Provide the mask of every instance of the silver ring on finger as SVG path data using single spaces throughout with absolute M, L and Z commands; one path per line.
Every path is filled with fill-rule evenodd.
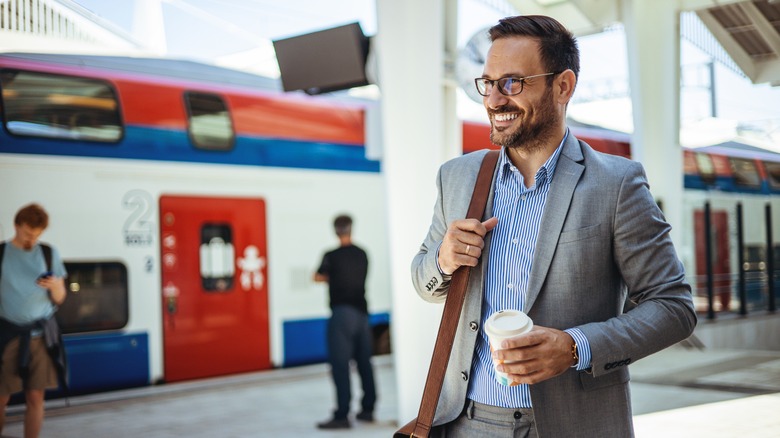
M 467 255 L 469 255 L 469 251 L 471 246 L 469 245 L 471 244 L 467 244 L 467 245 L 465 253 Z

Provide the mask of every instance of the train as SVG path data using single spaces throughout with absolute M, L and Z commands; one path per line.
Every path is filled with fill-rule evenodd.
M 684 151 L 683 241 L 682 256 L 690 282 L 693 286 L 695 303 L 711 320 L 716 312 L 738 312 L 742 314 L 752 311 L 775 310 L 780 293 L 780 245 L 777 238 L 780 225 L 780 154 L 764 148 L 729 140 L 722 144 Z
M 0 58 L 0 109 L 3 127 L 0 131 L 0 241 L 12 238 L 14 211 L 27 203 L 38 202 L 48 210 L 52 220 L 42 239 L 58 247 L 68 269 L 68 297 L 57 313 L 69 363 L 70 394 L 82 394 L 322 362 L 326 360 L 325 330 L 329 313 L 326 287 L 310 280 L 324 252 L 339 245 L 331 227 L 334 216 L 345 212 L 354 218 L 353 240 L 367 250 L 370 262 L 366 293 L 377 354 L 390 352 L 391 299 L 387 210 L 378 136 L 371 120 L 379 109 L 376 101 L 280 92 L 278 81 L 211 65 L 183 60 L 32 53 L 1 53 Z M 767 202 L 776 208 L 780 191 L 780 156 L 770 152 L 720 150 L 685 150 L 686 233 L 680 253 L 694 285 L 700 284 L 702 254 L 699 230 L 702 203 L 713 203 L 719 256 L 728 259 L 717 269 L 720 277 L 737 271 L 731 243 L 732 205 L 739 201 L 751 212 Z M 592 127 L 572 125 L 572 132 L 600 151 L 630 157 L 630 136 Z M 491 147 L 488 124 L 463 121 L 463 153 Z M 748 232 L 749 265 L 759 269 L 764 242 L 758 232 Z M 749 230 L 763 227 L 748 214 Z

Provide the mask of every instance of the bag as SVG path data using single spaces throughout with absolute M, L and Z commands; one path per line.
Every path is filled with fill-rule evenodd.
M 41 248 L 43 253 L 46 265 L 46 270 L 51 273 L 52 270 L 52 251 L 51 247 L 43 243 L 40 243 Z M 6 242 L 0 242 L 0 275 L 2 272 L 2 262 L 5 250 Z
M 459 319 L 463 305 L 470 272 L 469 268 L 462 266 L 453 273 L 429 369 L 417 418 L 406 424 L 393 434 L 394 438 L 426 438 L 440 431 L 441 427 L 432 427 L 433 420 L 440 395 Z M 500 152 L 495 150 L 487 153 L 483 158 L 477 178 L 466 218 L 475 218 L 479 220 L 483 217 L 493 176 Z
M 436 437 L 441 436 L 444 428 L 443 426 L 436 426 L 431 428 L 427 435 L 414 435 L 414 429 L 416 425 L 418 417 L 415 417 L 414 419 L 402 427 L 394 433 L 393 438 L 402 438 L 423 437 L 427 436 L 428 438 L 432 438 Z

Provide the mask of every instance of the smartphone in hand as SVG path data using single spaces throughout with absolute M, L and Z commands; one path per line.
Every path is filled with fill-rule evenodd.
M 53 276 L 53 272 L 49 271 L 43 273 L 36 279 L 39 281 L 50 277 Z

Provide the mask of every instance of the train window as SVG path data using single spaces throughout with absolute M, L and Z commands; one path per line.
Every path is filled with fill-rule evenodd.
M 228 150 L 232 149 L 235 137 L 229 112 L 225 103 L 219 96 L 209 94 L 189 92 L 185 96 L 189 120 L 189 135 L 196 147 L 209 150 Z
M 733 173 L 728 157 L 722 155 L 710 154 L 709 156 L 712 162 L 714 170 L 716 176 L 730 177 Z
M 740 186 L 756 187 L 760 187 L 761 180 L 755 162 L 752 160 L 730 157 L 729 161 L 734 178 L 736 184 Z
M 745 245 L 744 250 L 744 261 L 743 270 L 750 272 L 757 271 L 764 271 L 766 268 L 766 251 L 764 245 Z
M 128 280 L 127 269 L 121 262 L 65 262 L 68 275 L 66 282 L 68 293 L 65 301 L 56 313 L 56 317 L 63 333 L 73 333 L 120 329 L 126 326 L 128 319 Z
M 206 223 L 201 228 L 200 263 L 200 271 L 203 288 L 207 291 L 220 292 L 229 290 L 234 286 L 235 260 L 234 247 L 232 241 L 232 231 L 229 224 Z
M 689 175 L 698 173 L 697 165 L 696 165 L 694 153 L 685 149 L 683 152 L 683 168 L 684 174 Z
M 15 70 L 1 70 L 0 75 L 0 84 L 5 115 L 4 122 L 9 133 L 17 135 L 103 142 L 116 142 L 122 137 L 122 131 L 118 100 L 112 87 L 107 83 L 93 79 Z
M 770 185 L 774 188 L 780 188 L 780 163 L 776 162 L 772 162 L 764 161 L 763 163 L 769 177 Z
M 695 153 L 696 164 L 698 168 L 699 174 L 702 180 L 709 184 L 714 183 L 716 178 L 715 168 L 712 161 L 711 157 L 709 155 L 702 153 Z

